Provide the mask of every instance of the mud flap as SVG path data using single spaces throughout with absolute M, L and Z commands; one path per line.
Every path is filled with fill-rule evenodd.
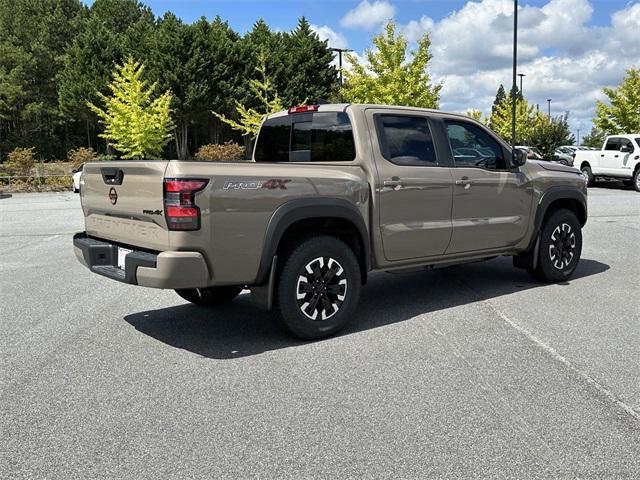
M 537 266 L 538 260 L 538 256 L 540 240 L 540 233 L 538 233 L 533 248 L 526 252 L 520 254 L 513 257 L 513 263 L 514 267 L 524 269 L 531 270 L 535 270 Z
M 254 303 L 260 307 L 269 311 L 273 309 L 273 304 L 276 280 L 277 256 L 274 256 L 272 260 L 268 279 L 266 285 L 254 286 L 250 286 L 251 298 Z

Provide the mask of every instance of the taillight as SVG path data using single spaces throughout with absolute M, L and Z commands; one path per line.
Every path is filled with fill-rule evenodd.
M 290 114 L 299 113 L 314 112 L 318 111 L 319 105 L 304 105 L 300 106 L 289 107 L 288 112 Z
M 200 227 L 200 210 L 195 204 L 195 193 L 203 189 L 209 181 L 205 179 L 188 179 L 168 178 L 164 180 L 164 200 L 165 216 L 169 230 L 198 230 Z

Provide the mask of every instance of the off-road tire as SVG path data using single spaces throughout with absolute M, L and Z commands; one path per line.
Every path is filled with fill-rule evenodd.
M 281 320 L 288 331 L 298 338 L 309 340 L 327 337 L 339 331 L 353 318 L 359 299 L 361 287 L 361 273 L 359 264 L 354 253 L 348 245 L 334 237 L 322 235 L 307 238 L 290 249 L 284 256 L 282 266 L 278 276 L 276 297 Z
M 579 262 L 582 246 L 582 235 L 580 223 L 574 212 L 566 209 L 561 209 L 549 215 L 542 227 L 536 270 L 528 272 L 538 280 L 551 283 L 564 281 L 570 278 L 574 272 Z
M 581 168 L 582 175 L 587 179 L 587 185 L 588 187 L 593 186 L 595 182 L 595 178 L 590 167 L 591 166 L 586 165 L 585 166 Z
M 234 286 L 221 286 L 217 287 L 212 287 L 193 289 L 177 289 L 175 290 L 178 295 L 184 299 L 196 305 L 203 306 L 212 306 L 221 305 L 229 302 L 239 295 L 242 290 L 242 287 Z

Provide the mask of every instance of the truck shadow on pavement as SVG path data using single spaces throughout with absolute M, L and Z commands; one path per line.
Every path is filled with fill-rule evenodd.
M 384 273 L 372 274 L 362 292 L 360 304 L 355 317 L 336 338 L 410 319 L 425 314 L 463 305 L 470 304 L 526 290 L 540 288 L 550 286 L 532 280 L 525 271 L 513 268 L 511 259 L 501 257 L 488 262 L 455 266 L 439 270 L 394 274 Z M 253 304 L 248 294 L 242 294 L 229 305 L 213 308 L 199 307 L 188 303 L 170 307 L 127 315 L 123 319 L 137 330 L 170 346 L 183 349 L 205 357 L 216 359 L 231 359 L 309 343 L 294 339 L 283 330 L 274 314 L 263 310 Z M 558 286 L 568 285 L 575 280 L 605 272 L 610 266 L 594 260 L 581 259 L 573 279 Z M 578 301 L 567 295 L 567 301 Z

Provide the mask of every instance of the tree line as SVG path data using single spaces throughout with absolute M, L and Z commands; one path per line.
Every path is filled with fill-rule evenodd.
M 156 18 L 150 8 L 136 0 L 96 0 L 89 8 L 79 0 L 0 0 L 0 159 L 15 147 L 34 146 L 37 157 L 47 159 L 64 158 L 69 150 L 82 146 L 104 153 L 113 153 L 101 135 L 103 128 L 96 113 L 88 105 L 101 103 L 102 96 L 111 95 L 108 87 L 115 67 L 130 57 L 145 65 L 145 74 L 156 83 L 159 91 L 172 91 L 171 111 L 175 126 L 173 140 L 165 148 L 164 156 L 183 159 L 196 152 L 198 145 L 221 142 L 226 139 L 240 140 L 240 135 L 212 114 L 212 110 L 231 118 L 236 118 L 236 101 L 250 108 L 258 105 L 250 85 L 261 55 L 283 105 L 292 105 L 336 96 L 337 88 L 337 69 L 332 65 L 333 53 L 325 41 L 321 41 L 305 18 L 300 18 L 295 29 L 289 32 L 274 31 L 261 19 L 244 36 L 236 32 L 219 16 L 210 21 L 203 17 L 189 25 L 170 12 Z

